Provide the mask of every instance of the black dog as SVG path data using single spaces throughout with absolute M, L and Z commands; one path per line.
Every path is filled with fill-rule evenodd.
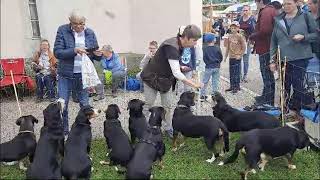
M 132 99 L 134 100 L 130 100 L 128 104 L 129 116 L 130 114 L 129 121 L 129 129 L 131 137 L 131 142 L 134 143 L 135 143 L 136 138 L 141 139 L 144 132 L 147 128 L 147 122 L 145 117 L 142 111 L 143 111 L 143 105 L 146 104 L 142 101 L 138 99 Z
M 110 150 L 109 154 L 108 154 L 110 158 L 110 165 L 121 165 L 122 167 L 126 167 L 132 156 L 133 152 L 133 150 L 131 146 L 129 138 L 125 132 L 122 128 L 120 121 L 118 120 L 120 112 L 120 111 L 119 107 L 115 104 L 110 104 L 105 112 L 106 114 L 106 121 L 104 121 L 104 135 L 106 139 L 107 148 Z M 100 164 L 109 164 L 101 160 Z M 115 167 L 117 171 L 118 171 L 117 167 Z
M 296 169 L 296 167 L 292 162 L 293 156 L 296 149 L 301 149 L 309 145 L 309 139 L 307 134 L 302 130 L 291 128 L 286 126 L 282 127 L 273 129 L 255 129 L 244 133 L 241 138 L 237 141 L 234 153 L 227 159 L 223 162 L 220 162 L 219 165 L 221 165 L 234 162 L 237 158 L 239 154 L 239 152 L 243 147 L 245 150 L 245 158 L 246 162 L 249 167 L 246 171 L 241 174 L 243 178 L 247 179 L 247 173 L 251 172 L 255 173 L 255 169 L 259 167 L 263 170 L 267 162 L 267 156 L 270 156 L 272 158 L 283 156 L 288 160 L 288 168 L 292 169 Z
M 63 128 L 62 121 L 62 114 L 64 103 L 63 99 L 59 101 L 54 103 L 49 104 L 47 108 L 43 112 L 44 117 L 45 121 L 45 126 L 42 127 L 40 137 L 38 144 L 36 148 L 34 160 L 30 167 L 28 169 L 26 175 L 27 179 L 60 179 L 62 178 L 61 174 L 60 165 L 58 161 L 58 156 L 60 148 L 60 142 L 64 140 Z
M 165 145 L 162 138 L 161 129 L 161 123 L 165 115 L 165 111 L 163 107 L 153 107 L 149 110 L 151 113 L 149 121 L 149 126 L 145 132 L 142 138 L 136 146 L 132 160 L 128 163 L 126 178 L 129 179 L 149 179 L 152 177 L 151 173 L 153 162 L 159 159 L 161 168 L 163 168 L 162 163 L 162 158 L 165 153 Z
M 91 170 L 92 164 L 91 160 L 89 156 L 91 145 L 92 136 L 90 119 L 95 117 L 102 111 L 94 109 L 90 106 L 85 106 L 80 109 L 73 125 L 72 126 L 71 130 L 65 145 L 65 150 L 64 157 L 61 164 L 61 172 L 63 176 L 67 179 L 75 179 L 82 178 L 89 179 L 91 175 Z
M 19 161 L 28 156 L 29 158 L 30 163 L 32 163 L 37 143 L 36 142 L 36 138 L 34 132 L 34 123 L 38 123 L 38 121 L 34 116 L 30 115 L 26 116 L 23 116 L 17 119 L 16 124 L 20 127 L 18 135 L 13 138 L 13 139 L 7 142 L 0 144 L 0 162 L 6 162 Z M 19 164 L 20 169 L 25 170 L 27 169 L 23 166 L 22 160 Z
M 231 107 L 231 106 L 227 104 L 226 100 L 224 98 L 220 93 L 216 93 L 215 96 L 212 96 L 212 100 L 217 103 L 216 104 L 212 109 L 213 109 L 213 115 L 221 120 L 226 126 L 230 132 L 234 132 L 247 131 L 254 129 L 270 129 L 278 127 L 280 127 L 280 122 L 277 118 L 272 115 L 269 114 L 262 111 L 255 111 L 251 112 L 241 111 Z
M 205 160 L 210 163 L 211 163 L 215 160 L 215 156 L 219 156 L 218 152 L 216 152 L 215 144 L 217 140 L 220 144 L 224 143 L 224 148 L 221 149 L 221 156 L 225 151 L 229 151 L 229 133 L 227 129 L 223 123 L 218 119 L 212 116 L 198 116 L 194 115 L 190 109 L 190 107 L 195 105 L 195 93 L 190 91 L 182 93 L 178 102 L 178 106 L 175 108 L 172 121 L 173 127 L 173 151 L 177 151 L 177 140 L 179 131 L 184 137 L 198 138 L 203 137 L 206 145 L 209 150 L 213 151 L 213 155 L 212 155 L 211 159 Z

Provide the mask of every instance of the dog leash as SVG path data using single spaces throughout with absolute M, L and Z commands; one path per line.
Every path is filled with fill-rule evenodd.
M 320 143 L 318 139 L 316 138 L 314 138 L 311 136 L 306 132 L 301 130 L 294 126 L 292 125 L 294 124 L 287 124 L 289 123 L 285 124 L 289 127 L 294 129 L 298 131 L 298 132 L 302 132 L 306 133 L 306 134 L 310 139 L 314 141 L 314 143 L 318 145 L 319 147 L 320 145 Z

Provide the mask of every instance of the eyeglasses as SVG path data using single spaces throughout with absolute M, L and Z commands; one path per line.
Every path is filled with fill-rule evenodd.
M 86 24 L 83 22 L 74 22 L 70 21 L 73 26 L 84 26 Z
M 245 11 L 250 11 L 248 10 L 242 10 Z

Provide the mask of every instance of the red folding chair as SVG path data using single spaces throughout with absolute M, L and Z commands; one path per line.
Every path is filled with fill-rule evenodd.
M 34 83 L 31 77 L 27 76 L 25 73 L 25 62 L 23 58 L 18 58 L 14 59 L 2 59 L 1 58 L 0 63 L 3 73 L 3 77 L 4 78 L 0 79 L 0 89 L 5 89 L 3 88 L 9 87 L 13 85 L 11 74 L 11 70 L 12 71 L 14 82 L 17 86 L 17 84 L 21 84 L 23 88 L 23 94 L 25 89 L 33 90 L 35 86 L 34 87 Z

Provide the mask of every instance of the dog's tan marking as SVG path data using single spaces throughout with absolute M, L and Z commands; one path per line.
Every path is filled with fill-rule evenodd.
M 259 165 L 258 165 L 262 172 L 263 170 L 264 172 L 265 165 L 267 164 L 268 160 L 268 158 L 266 154 L 262 153 L 260 155 L 261 161 Z
M 296 165 L 293 164 L 292 158 L 291 154 L 286 154 L 284 157 L 287 159 L 288 163 L 288 168 L 293 170 L 296 169 Z
M 23 161 L 19 161 L 19 169 L 24 171 L 28 170 L 27 169 L 24 165 Z
M 161 170 L 164 168 L 163 161 L 161 161 L 163 160 L 159 161 L 159 166 Z

